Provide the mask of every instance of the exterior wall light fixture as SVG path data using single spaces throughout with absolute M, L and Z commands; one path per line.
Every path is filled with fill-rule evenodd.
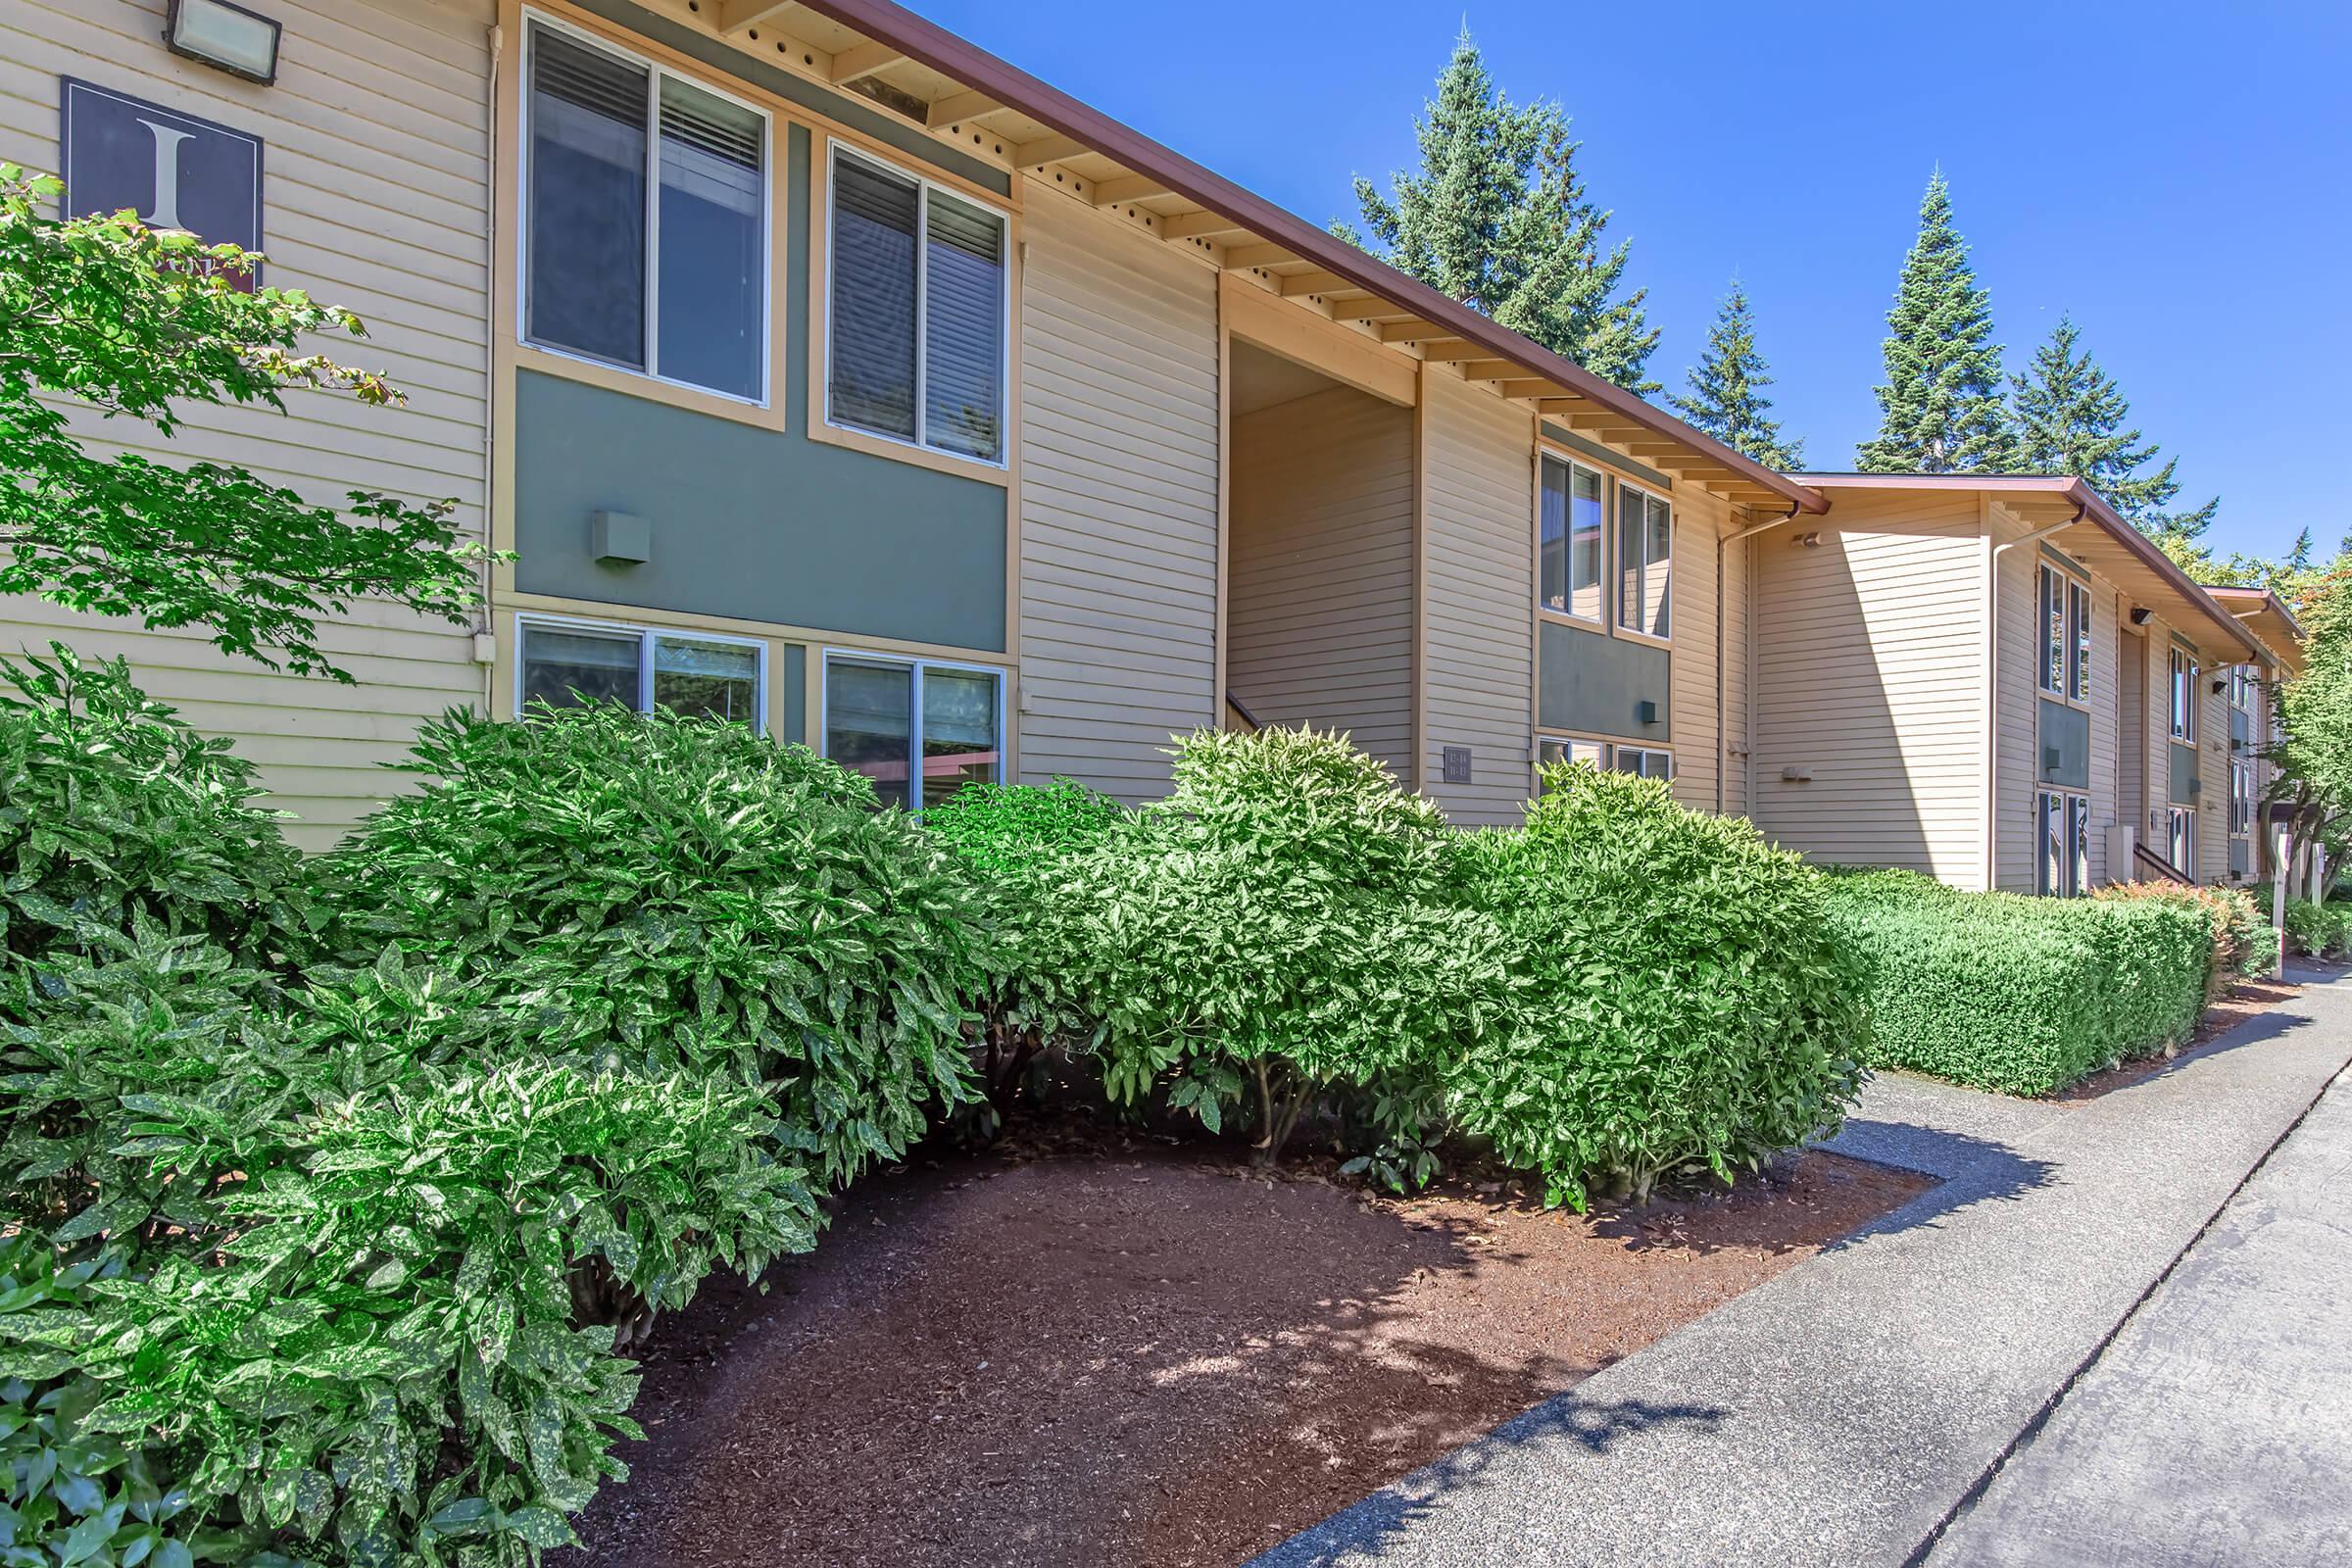
M 171 0 L 164 38 L 169 50 L 264 85 L 274 83 L 282 24 L 224 0 Z

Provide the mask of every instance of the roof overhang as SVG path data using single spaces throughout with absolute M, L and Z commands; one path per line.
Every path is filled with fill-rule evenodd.
M 1833 519 L 1840 493 L 1915 491 L 1991 495 L 2030 524 L 2055 527 L 2050 542 L 2179 624 L 2182 632 L 2205 647 L 2208 632 L 2218 632 L 2234 661 L 2275 662 L 2277 657 L 2247 625 L 2184 573 L 2152 540 L 2120 514 L 2085 481 L 2062 476 L 1937 474 L 1795 474 L 1796 479 L 1828 496 Z
M 1829 504 L 1816 491 L 1748 458 L 1628 392 L 939 26 L 887 0 L 720 0 L 714 29 L 725 36 L 803 34 L 819 41 L 793 64 L 822 62 L 824 80 L 891 107 L 969 154 L 976 148 L 1102 209 L 1130 218 L 1168 244 L 1189 246 L 1281 297 L 1349 325 L 1404 356 L 1446 365 L 1539 413 L 1745 506 L 1820 514 Z
M 2223 585 L 2206 585 L 2206 591 L 2226 610 L 2254 632 L 2290 674 L 2300 674 L 2304 668 L 2303 632 L 2289 606 L 2271 589 Z

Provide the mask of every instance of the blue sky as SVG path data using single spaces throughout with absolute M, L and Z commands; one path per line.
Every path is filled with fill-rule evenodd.
M 1060 0 L 909 0 L 926 15 L 1313 220 L 1352 216 L 1351 175 L 1384 176 L 1412 160 L 1411 122 L 1465 19 L 1513 98 L 1557 97 L 1573 117 L 1589 189 L 1634 245 L 1631 271 L 1664 336 L 1652 372 L 1677 389 L 1729 277 L 1739 271 L 1753 297 L 1781 414 L 1817 467 L 1850 467 L 1853 443 L 1874 431 L 1883 321 L 1931 168 L 1941 162 L 2013 369 L 2069 309 L 2150 436 L 2180 456 L 2185 501 L 2222 495 L 2217 547 L 2279 552 L 2306 523 L 2326 552 L 2352 524 L 2331 470 L 2351 440 L 2340 383 L 2352 358 L 2352 5 L 2189 5 L 2063 0 L 1958 8 L 1901 3 L 1582 5 L 1485 0 L 1454 6 L 1369 0 L 1346 8 L 1211 0 L 1155 6 Z

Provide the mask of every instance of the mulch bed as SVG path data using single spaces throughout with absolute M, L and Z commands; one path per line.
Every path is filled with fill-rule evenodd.
M 858 1183 L 814 1253 L 770 1270 L 767 1294 L 715 1278 L 691 1309 L 659 1326 L 636 1411 L 651 1441 L 621 1447 L 634 1479 L 607 1489 L 578 1524 L 587 1549 L 556 1555 L 568 1568 L 681 1564 L 1111 1566 L 1233 1565 L 1773 1276 L 1927 1188 L 1923 1177 L 1813 1152 L 1738 1190 L 1662 1197 L 1642 1211 L 1547 1212 L 1510 1181 L 1466 1181 L 1408 1200 L 1367 1196 L 1311 1159 L 1271 1178 L 1218 1150 L 1093 1123 L 1047 1120 L 989 1152 L 916 1161 Z

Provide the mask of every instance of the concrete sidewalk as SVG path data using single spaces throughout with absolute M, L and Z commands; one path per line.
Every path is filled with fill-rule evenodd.
M 2352 1075 L 2339 1078 L 2136 1312 L 2052 1413 L 1999 1468 L 1980 1499 L 1964 1511 L 1927 1559 L 1931 1568 L 2013 1568 L 2059 1563 L 2137 1568 L 2285 1568 L 2352 1561 Z
M 1910 1079 L 1880 1080 L 1834 1148 L 1944 1176 L 1944 1184 L 1834 1249 L 1258 1558 L 1251 1568 L 1361 1565 L 1871 1565 L 1908 1562 L 2086 1364 L 2352 1055 L 2352 979 L 2315 986 L 2155 1076 L 2094 1101 L 2059 1105 L 2015 1102 Z

